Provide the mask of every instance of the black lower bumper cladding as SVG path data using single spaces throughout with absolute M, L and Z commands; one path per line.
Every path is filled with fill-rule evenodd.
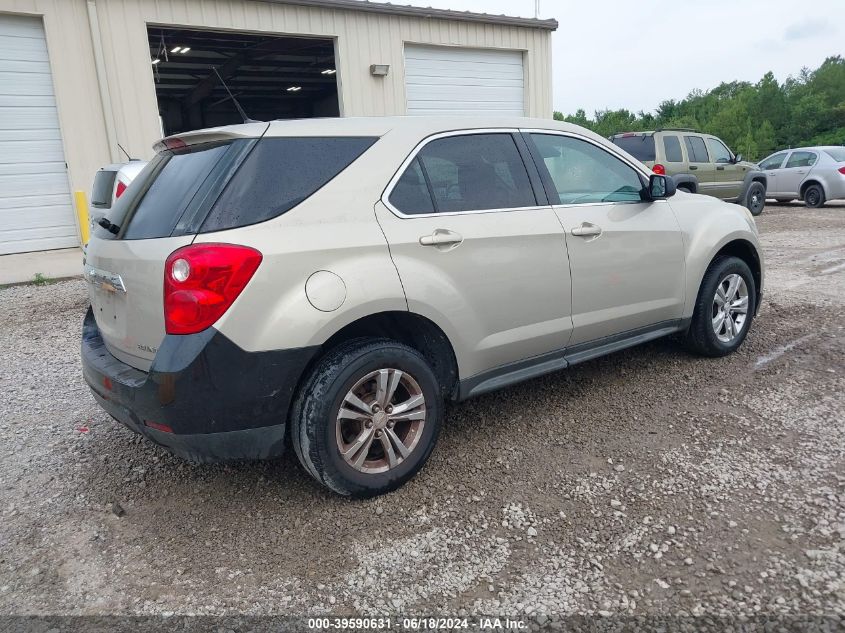
M 115 358 L 107 349 L 90 307 L 83 325 L 81 352 L 84 377 L 100 405 L 113 417 L 131 429 L 187 459 L 201 462 L 243 459 L 267 459 L 281 454 L 288 411 L 299 379 L 319 347 L 257 352 L 246 352 L 213 327 L 194 335 L 166 335 L 148 372 L 143 372 Z

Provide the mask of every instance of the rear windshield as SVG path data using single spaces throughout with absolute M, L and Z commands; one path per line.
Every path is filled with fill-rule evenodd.
M 302 202 L 330 181 L 368 149 L 377 139 L 370 137 L 271 137 L 261 139 L 230 181 L 202 225 L 201 232 L 210 232 L 254 224 L 279 216 Z
M 117 172 L 113 170 L 104 170 L 97 171 L 94 181 L 91 199 L 92 206 L 99 208 L 106 209 L 110 208 L 113 189 Z
M 653 161 L 656 159 L 654 138 L 653 135 L 638 135 L 626 136 L 616 136 L 612 138 L 612 142 L 642 162 Z
M 845 162 L 845 147 L 841 148 L 833 148 L 824 150 L 828 155 L 832 157 L 835 161 L 840 162 Z

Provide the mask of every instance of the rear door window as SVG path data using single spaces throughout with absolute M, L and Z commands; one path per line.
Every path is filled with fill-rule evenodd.
M 611 139 L 613 143 L 628 153 L 642 162 L 650 162 L 656 160 L 656 154 L 654 136 L 651 134 L 624 134 L 626 135 L 616 136 Z
M 704 163 L 710 162 L 709 156 L 703 138 L 696 136 L 684 136 L 690 163 L 691 162 Z
M 666 155 L 666 162 L 680 163 L 683 162 L 683 157 L 679 138 L 674 135 L 668 135 L 663 138 L 665 157 Z
M 803 151 L 795 151 L 790 156 L 784 168 L 803 167 L 808 167 L 815 164 L 817 157 L 815 153 Z
M 210 232 L 254 224 L 279 216 L 304 201 L 329 182 L 365 152 L 378 139 L 373 137 L 264 137 L 257 144 L 227 185 L 202 225 L 201 232 Z
M 433 213 L 434 207 L 428 186 L 418 158 L 416 157 L 396 183 L 389 197 L 389 202 L 402 213 L 411 215 Z
M 537 202 L 526 168 L 513 137 L 508 133 L 493 133 L 453 136 L 434 140 L 425 145 L 418 155 L 419 173 L 413 163 L 399 180 L 406 185 L 419 185 L 421 175 L 430 190 L 436 212 L 456 212 L 482 210 L 519 208 L 536 206 Z M 398 181 L 390 200 L 399 187 Z

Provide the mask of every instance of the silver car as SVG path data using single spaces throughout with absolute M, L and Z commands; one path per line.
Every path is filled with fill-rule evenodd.
M 798 148 L 776 152 L 759 163 L 760 167 L 766 174 L 768 180 L 767 197 L 785 203 L 797 199 L 803 200 L 808 207 L 815 208 L 822 207 L 828 200 L 845 199 L 845 147 L 840 146 Z
M 575 125 L 540 119 L 388 117 L 274 121 L 192 132 L 161 141 L 155 157 L 97 227 L 89 245 L 85 272 L 91 302 L 82 331 L 83 374 L 102 408 L 129 428 L 191 460 L 259 459 L 279 456 L 288 438 L 307 473 L 338 493 L 363 497 L 393 490 L 414 475 L 430 455 L 443 422 L 445 402 L 462 400 L 667 335 L 680 334 L 691 351 L 716 358 L 737 351 L 748 333 L 762 297 L 764 270 L 755 222 L 748 209 L 707 196 L 676 192 L 673 179 L 655 173 L 609 141 Z

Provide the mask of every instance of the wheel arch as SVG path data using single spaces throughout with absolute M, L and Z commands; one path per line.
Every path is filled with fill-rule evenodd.
M 824 183 L 820 179 L 816 178 L 809 178 L 800 185 L 799 195 L 799 199 L 803 200 L 807 189 L 812 185 L 817 185 L 821 188 L 826 199 L 828 198 L 828 193 Z
M 314 365 L 328 352 L 344 342 L 358 338 L 387 338 L 408 345 L 422 354 L 431 365 L 440 384 L 443 396 L 450 399 L 455 397 L 458 383 L 458 365 L 453 345 L 443 330 L 431 320 L 414 312 L 394 310 L 375 313 L 361 317 L 343 326 L 320 345 L 320 349 L 304 372 L 301 381 L 306 380 Z
M 723 245 L 714 255 L 711 259 L 711 263 L 720 257 L 731 256 L 737 257 L 746 263 L 751 270 L 755 283 L 755 312 L 759 307 L 762 296 L 762 288 L 763 278 L 762 261 L 756 247 L 752 243 L 745 239 L 739 238 L 731 241 Z

